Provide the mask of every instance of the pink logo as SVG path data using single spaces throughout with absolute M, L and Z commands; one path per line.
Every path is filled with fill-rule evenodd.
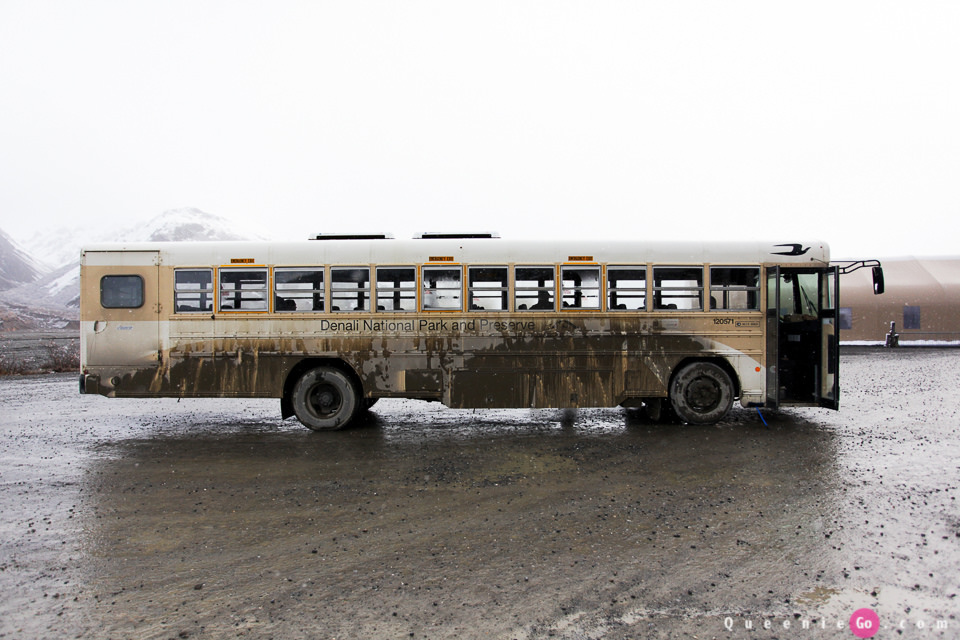
M 879 617 L 877 613 L 868 608 L 863 608 L 854 612 L 851 617 L 849 622 L 850 628 L 854 635 L 859 638 L 872 638 L 879 630 Z

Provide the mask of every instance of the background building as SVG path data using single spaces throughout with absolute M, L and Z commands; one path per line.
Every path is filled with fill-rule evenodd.
M 886 291 L 881 295 L 873 295 L 871 269 L 863 269 L 840 277 L 840 342 L 883 342 L 890 328 L 890 323 L 895 321 L 901 344 L 922 341 L 960 343 L 960 257 L 907 257 L 881 259 L 885 277 Z

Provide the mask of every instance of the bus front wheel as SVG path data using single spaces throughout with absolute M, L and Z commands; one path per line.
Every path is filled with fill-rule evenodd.
M 292 394 L 292 403 L 295 415 L 301 423 L 313 430 L 321 431 L 342 429 L 350 423 L 360 407 L 360 399 L 356 387 L 348 376 L 340 370 L 329 367 L 318 367 L 308 371 L 301 376 L 294 387 Z
M 695 424 L 713 424 L 722 419 L 731 408 L 734 396 L 734 385 L 728 373 L 718 365 L 707 362 L 696 362 L 685 365 L 677 372 L 672 381 L 670 391 L 670 401 L 675 413 L 684 422 Z

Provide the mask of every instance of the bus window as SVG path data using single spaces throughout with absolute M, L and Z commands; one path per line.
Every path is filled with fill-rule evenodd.
M 759 267 L 711 267 L 710 272 L 711 309 L 720 310 L 759 310 Z
M 297 311 L 301 312 L 324 311 L 324 273 L 322 268 L 277 268 L 274 270 L 275 294 L 274 309 L 278 312 L 286 312 Z
M 659 310 L 703 310 L 703 267 L 686 266 L 682 267 L 655 267 L 653 268 L 654 282 L 654 309 Z
M 515 310 L 519 311 L 526 310 L 555 310 L 555 268 L 551 266 L 538 266 L 534 267 L 515 267 Z
M 423 294 L 423 310 L 462 310 L 462 271 L 460 267 L 423 267 L 422 272 Z
M 780 302 L 780 317 L 786 322 L 795 322 L 807 320 L 814 320 L 818 318 L 820 309 L 818 291 L 819 274 L 815 273 L 781 273 Z
M 331 310 L 343 312 L 354 311 L 369 311 L 371 293 L 369 267 L 348 267 L 344 268 L 334 267 L 331 270 Z
M 178 313 L 211 312 L 213 307 L 213 269 L 175 269 L 174 309 Z
M 267 311 L 267 268 L 220 268 L 219 275 L 219 282 L 220 290 L 219 307 L 220 311 Z
M 381 311 L 402 312 L 411 312 L 416 311 L 416 269 L 412 267 L 378 267 L 376 271 L 376 284 L 377 310 Z
M 509 311 L 508 267 L 485 267 L 469 267 L 468 272 L 468 289 L 469 309 L 474 310 L 499 311 Z
M 591 309 L 600 309 L 600 267 L 564 266 L 561 268 L 562 308 Z
M 628 267 L 611 267 L 607 268 L 608 304 L 608 310 L 646 310 L 646 269 L 642 267 L 626 266 Z
M 102 308 L 123 308 L 130 309 L 143 307 L 144 301 L 144 285 L 143 278 L 138 275 L 109 275 L 101 277 L 100 288 L 100 299 Z

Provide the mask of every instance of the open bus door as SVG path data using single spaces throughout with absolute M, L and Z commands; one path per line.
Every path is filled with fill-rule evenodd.
M 838 314 L 837 298 L 839 273 L 837 267 L 831 267 L 821 272 L 819 291 L 821 301 L 820 312 L 821 334 L 821 371 L 819 387 L 820 391 L 819 400 L 819 406 L 836 410 L 839 409 L 839 328 L 837 324 Z
M 835 409 L 839 408 L 839 358 L 836 299 L 838 272 L 836 266 L 824 269 L 783 267 L 775 266 L 767 269 L 767 407 L 776 408 L 782 405 L 819 406 Z
M 778 266 L 770 266 L 767 271 L 766 343 L 765 347 L 766 359 L 766 394 L 765 407 L 775 410 L 779 408 L 780 395 L 779 390 L 779 330 L 780 288 L 779 283 L 780 275 Z

